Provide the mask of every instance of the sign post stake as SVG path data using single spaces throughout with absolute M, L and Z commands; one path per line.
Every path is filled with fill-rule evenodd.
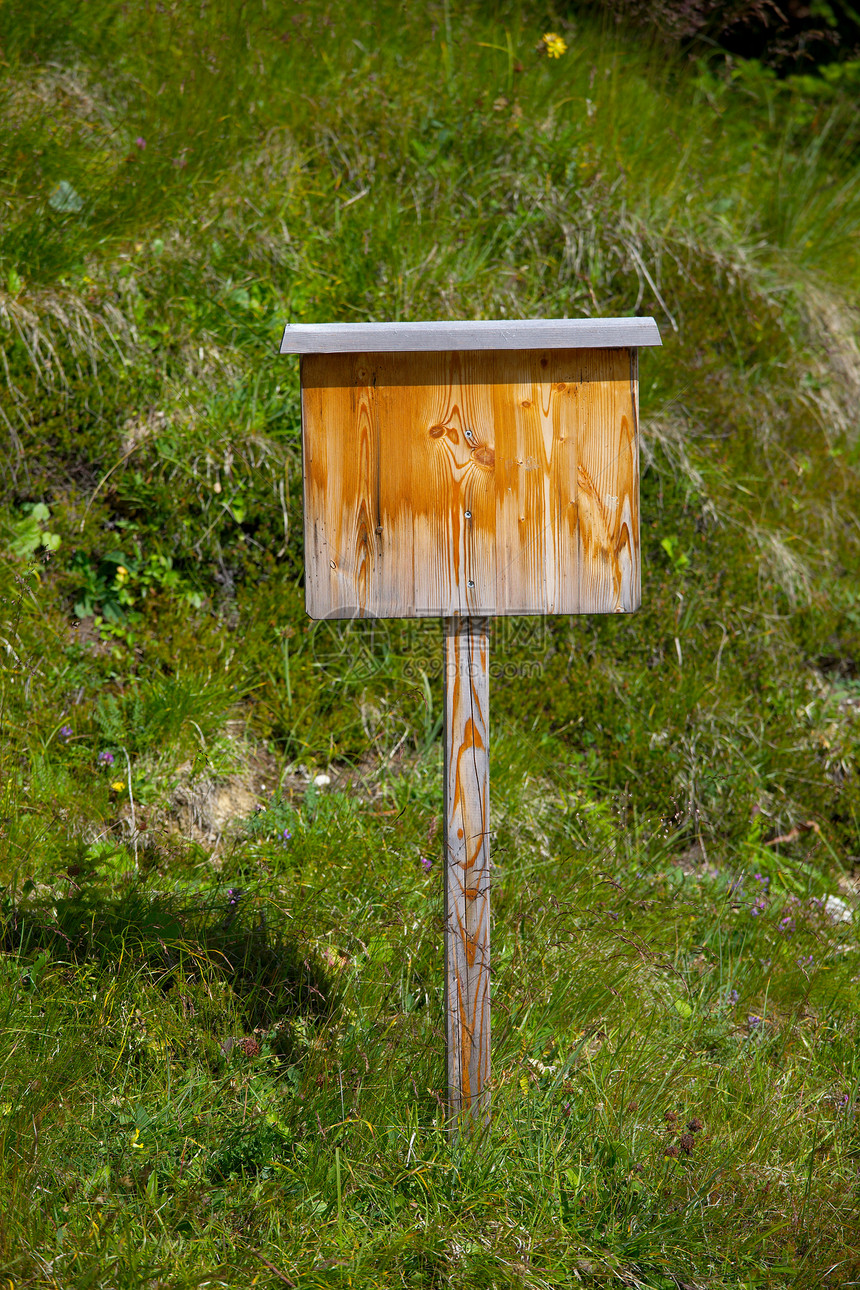
M 445 974 L 448 1104 L 451 1130 L 490 1121 L 490 920 L 489 795 L 489 620 L 484 617 L 449 617 L 444 620 L 444 724 Z
M 313 620 L 437 617 L 444 621 L 445 749 L 445 983 L 449 1128 L 454 1133 L 488 1124 L 490 1108 L 489 618 L 500 615 L 630 614 L 640 602 L 638 348 L 662 343 L 653 318 L 628 318 L 300 324 L 286 326 L 280 352 L 301 355 L 306 610 Z

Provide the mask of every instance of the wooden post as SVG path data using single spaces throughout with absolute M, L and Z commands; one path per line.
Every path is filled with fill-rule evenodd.
M 452 1132 L 490 1122 L 490 901 L 489 844 L 489 621 L 480 617 L 449 617 L 444 620 L 445 658 L 444 684 L 445 720 L 445 803 L 445 935 L 448 1104 Z

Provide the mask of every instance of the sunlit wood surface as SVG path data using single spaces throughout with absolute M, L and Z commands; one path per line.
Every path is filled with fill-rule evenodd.
M 488 620 L 451 618 L 445 621 L 445 931 L 448 1100 L 452 1129 L 488 1122 L 490 1110 L 490 886 L 489 859 L 489 763 Z
M 468 615 L 626 612 L 638 608 L 640 595 L 636 349 L 580 349 L 506 351 L 348 354 L 309 354 L 302 357 L 307 612 L 313 617 Z

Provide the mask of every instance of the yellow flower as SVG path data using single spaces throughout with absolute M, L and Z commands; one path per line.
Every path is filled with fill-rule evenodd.
M 127 568 L 121 564 L 116 567 L 116 580 L 118 584 L 123 585 L 128 580 L 129 574 Z
M 113 791 L 118 792 L 122 792 L 125 788 L 125 782 L 117 780 L 110 783 L 110 787 Z
M 556 33 L 551 32 L 543 34 L 542 42 L 548 56 L 552 58 L 559 58 L 566 52 L 568 47 L 566 41 Z

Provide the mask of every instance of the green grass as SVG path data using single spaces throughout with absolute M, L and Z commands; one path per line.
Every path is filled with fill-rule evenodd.
M 857 427 L 860 170 L 854 105 L 742 64 L 680 63 L 576 15 L 490 4 L 243 6 L 5 4 L 0 83 L 0 426 L 0 726 L 0 1010 L 0 1278 L 17 1288 L 189 1285 L 807 1287 L 860 1283 L 857 889 L 860 438 Z M 441 642 L 438 623 L 310 624 L 303 613 L 298 371 L 276 351 L 284 321 L 628 314 L 655 314 L 665 347 L 641 354 L 643 610 L 632 619 L 499 620 L 493 625 L 494 1123 L 485 1137 L 452 1145 L 444 1129 L 440 849 Z M 534 50 L 545 30 L 564 32 L 569 50 L 555 61 Z

